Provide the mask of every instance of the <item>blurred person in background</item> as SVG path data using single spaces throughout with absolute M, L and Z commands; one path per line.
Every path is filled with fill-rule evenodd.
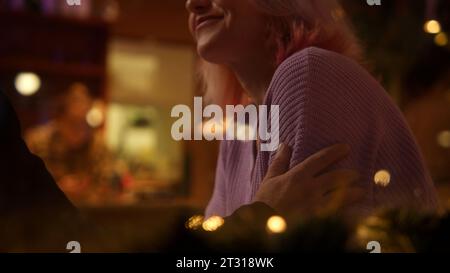
M 58 100 L 56 117 L 43 125 L 29 130 L 26 134 L 26 141 L 31 151 L 43 159 L 59 186 L 74 203 L 94 203 L 107 200 L 99 200 L 112 190 L 114 175 L 114 159 L 105 146 L 101 132 L 88 124 L 87 115 L 92 108 L 94 101 L 85 85 L 80 83 L 74 83 Z
M 383 88 L 358 62 L 361 58 L 358 42 L 345 19 L 336 15 L 341 8 L 336 1 L 318 0 L 287 0 L 283 1 L 261 0 L 238 1 L 234 0 L 186 0 L 186 8 L 190 15 L 189 26 L 197 45 L 197 51 L 203 61 L 202 74 L 207 94 L 221 104 L 240 104 L 248 97 L 254 105 L 278 105 L 280 110 L 280 141 L 292 148 L 291 166 L 298 164 L 318 150 L 335 143 L 348 143 L 352 149 L 350 155 L 334 167 L 340 169 L 355 169 L 362 177 L 353 177 L 354 183 L 347 185 L 349 194 L 343 198 L 350 201 L 353 192 L 363 190 L 365 198 L 348 206 L 348 216 L 353 219 L 358 215 L 367 215 L 380 208 L 407 208 L 419 211 L 434 211 L 439 207 L 434 185 L 423 161 L 421 154 L 401 112 Z M 206 211 L 207 216 L 215 215 L 226 216 L 231 214 L 242 205 L 271 198 L 270 192 L 263 194 L 257 193 L 267 175 L 269 167 L 276 154 L 259 150 L 259 141 L 232 141 L 222 141 L 218 162 L 214 192 Z M 332 175 L 305 189 L 301 198 L 291 200 L 287 210 L 298 210 L 300 216 L 306 216 L 311 210 L 303 208 L 319 206 L 342 189 L 343 185 L 334 185 Z M 297 179 L 298 184 L 315 179 L 319 173 L 312 172 L 309 176 Z
M 408 101 L 405 107 L 405 115 L 422 150 L 428 167 L 444 204 L 449 207 L 450 197 L 450 53 L 448 49 L 435 46 L 430 46 L 424 50 L 417 58 L 414 64 L 403 80 L 403 88 L 408 97 Z

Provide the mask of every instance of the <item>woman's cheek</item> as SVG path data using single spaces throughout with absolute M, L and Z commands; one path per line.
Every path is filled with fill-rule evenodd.
M 195 40 L 195 33 L 194 29 L 195 19 L 195 15 L 191 14 L 190 15 L 188 21 L 188 27 L 191 34 L 194 38 Z

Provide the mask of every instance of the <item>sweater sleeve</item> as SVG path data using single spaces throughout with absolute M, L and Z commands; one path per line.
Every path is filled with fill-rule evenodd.
M 280 113 L 280 142 L 285 142 L 294 149 L 291 161 L 291 168 L 321 149 L 339 143 L 347 143 L 355 138 L 355 131 L 369 133 L 369 124 L 360 124 L 352 115 L 357 112 L 355 108 L 364 107 L 357 103 L 351 101 L 355 99 L 346 91 L 348 87 L 342 86 L 342 81 L 338 80 L 338 76 L 329 75 L 336 72 L 322 66 L 320 58 L 316 60 L 310 49 L 306 49 L 288 59 L 278 68 L 271 86 L 269 102 L 273 105 L 279 105 Z M 352 147 L 355 151 L 363 147 Z
M 433 186 L 414 139 L 400 111 L 375 79 L 357 64 L 343 56 L 327 51 L 315 48 L 309 48 L 292 56 L 279 67 L 275 75 L 270 88 L 267 102 L 280 107 L 280 141 L 289 144 L 293 149 L 291 167 L 299 163 L 321 149 L 337 143 L 348 143 L 352 151 L 348 157 L 330 168 L 356 169 L 361 175 L 360 186 L 366 190 L 366 199 L 357 206 L 360 213 L 367 213 L 375 207 L 403 207 L 407 206 L 436 208 L 436 197 Z M 386 169 L 390 175 L 390 184 L 386 187 L 378 187 L 374 182 L 375 173 Z

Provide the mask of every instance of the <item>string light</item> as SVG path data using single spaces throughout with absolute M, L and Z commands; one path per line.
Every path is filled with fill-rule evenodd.
M 273 216 L 269 218 L 267 222 L 267 229 L 269 233 L 273 233 L 277 234 L 285 232 L 287 225 L 286 221 L 280 216 Z
M 34 73 L 29 72 L 25 72 L 23 73 L 19 73 L 16 78 L 15 81 L 15 85 L 16 89 L 21 95 L 26 96 L 31 96 L 33 95 L 40 89 L 41 85 L 41 81 L 38 75 Z
M 224 223 L 225 222 L 223 218 L 219 216 L 213 216 L 204 221 L 202 225 L 202 226 L 205 231 L 212 232 L 218 230 Z
M 375 184 L 382 187 L 386 187 L 390 184 L 391 180 L 391 174 L 386 170 L 380 170 L 375 174 L 374 179 Z
M 436 34 L 440 32 L 441 32 L 441 27 L 440 23 L 436 20 L 430 20 L 425 23 L 424 28 L 425 32 L 432 34 Z
M 199 229 L 202 225 L 203 223 L 204 217 L 200 215 L 194 215 L 186 221 L 185 226 L 186 228 L 191 230 L 195 230 Z
M 446 33 L 442 32 L 440 32 L 435 36 L 434 41 L 436 45 L 441 46 L 443 47 L 448 45 L 448 37 Z
M 92 128 L 96 128 L 101 126 L 104 120 L 104 115 L 100 104 L 96 104 L 98 105 L 94 105 L 87 114 L 86 117 L 86 121 Z

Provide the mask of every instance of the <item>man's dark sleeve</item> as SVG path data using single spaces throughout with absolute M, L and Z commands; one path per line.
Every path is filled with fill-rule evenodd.
M 0 244 L 0 253 L 3 247 L 22 251 L 40 251 L 44 250 L 55 251 L 65 250 L 63 243 L 68 239 L 76 236 L 81 218 L 77 210 L 58 187 L 53 178 L 47 170 L 42 160 L 30 152 L 22 138 L 19 122 L 15 112 L 4 93 L 0 91 Z
M 20 126 L 16 115 L 12 107 L 4 93 L 0 91 L 0 212 L 5 213 L 9 213 L 19 211 L 26 211 L 32 209 L 47 209 L 51 210 L 73 212 L 75 208 L 58 187 L 54 180 L 47 170 L 42 160 L 31 153 L 22 139 Z

